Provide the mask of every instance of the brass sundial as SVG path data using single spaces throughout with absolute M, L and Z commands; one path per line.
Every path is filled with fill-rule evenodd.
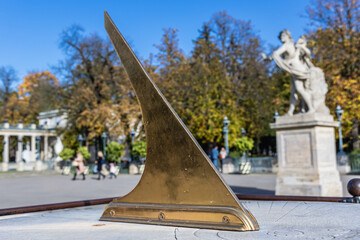
M 152 80 L 123 37 L 107 13 L 105 11 L 105 28 L 128 75 L 141 107 L 146 136 L 147 148 L 146 166 L 140 182 L 129 194 L 114 200 L 105 208 L 100 220 L 177 226 L 243 231 L 260 230 L 257 221 L 243 206 L 232 191 L 227 185 L 190 132 L 175 112 Z

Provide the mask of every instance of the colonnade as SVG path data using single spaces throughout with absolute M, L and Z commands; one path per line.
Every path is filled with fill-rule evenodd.
M 27 157 L 27 161 L 35 163 L 34 170 L 38 171 L 42 170 L 42 162 L 50 159 L 49 154 L 49 137 L 56 137 L 56 133 L 55 130 L 41 128 L 37 128 L 35 124 L 32 124 L 25 128 L 21 123 L 15 126 L 11 126 L 7 122 L 0 127 L 0 136 L 3 136 L 3 147 L 1 169 L 3 171 L 8 171 L 9 167 L 10 145 L 10 138 L 15 137 L 17 138 L 17 150 L 15 155 L 16 169 L 18 171 L 24 171 L 23 149 L 24 138 L 29 138 L 30 144 L 30 149 L 24 149 L 26 150 L 30 150 L 30 153 Z M 38 146 L 35 144 L 38 143 Z M 42 153 L 41 148 L 43 151 Z

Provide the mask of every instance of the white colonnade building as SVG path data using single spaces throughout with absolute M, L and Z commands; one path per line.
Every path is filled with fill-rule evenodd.
M 39 118 L 39 125 L 33 124 L 24 124 L 20 122 L 16 124 L 10 124 L 7 122 L 0 124 L 0 135 L 3 139 L 2 144 L 3 149 L 2 154 L 2 161 L 0 167 L 0 171 L 18 170 L 16 171 L 33 170 L 40 171 L 42 170 L 53 169 L 57 160 L 59 160 L 58 154 L 60 153 L 63 147 L 60 138 L 57 136 L 56 127 L 62 127 L 64 124 L 64 116 L 57 110 L 40 113 Z

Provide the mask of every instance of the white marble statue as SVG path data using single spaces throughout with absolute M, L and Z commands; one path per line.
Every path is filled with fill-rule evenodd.
M 55 161 L 57 162 L 62 160 L 60 156 L 59 155 L 60 153 L 63 149 L 64 148 L 60 137 L 57 137 L 56 142 L 54 146 L 54 150 L 56 155 Z
M 329 114 L 329 110 L 325 104 L 325 97 L 328 90 L 323 71 L 319 68 L 314 66 L 310 60 L 311 54 L 310 50 L 307 47 L 305 38 L 301 37 L 295 45 L 290 32 L 287 30 L 280 31 L 279 38 L 283 44 L 283 45 L 273 52 L 272 57 L 268 57 L 264 54 L 262 54 L 263 58 L 269 60 L 274 60 L 278 67 L 290 74 L 292 83 L 291 91 L 290 106 L 287 115 L 293 115 L 298 99 L 298 93 L 301 97 L 300 108 L 300 112 L 317 113 Z
M 30 141 L 28 141 L 25 146 L 25 148 L 22 153 L 22 158 L 24 159 L 26 163 L 28 163 L 34 160 L 31 159 Z

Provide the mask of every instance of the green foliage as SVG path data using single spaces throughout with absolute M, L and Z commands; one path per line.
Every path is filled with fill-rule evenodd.
M 270 80 L 268 64 L 260 59 L 260 53 L 264 51 L 259 38 L 254 32 L 250 23 L 232 18 L 225 12 L 219 12 L 203 25 L 199 32 L 199 36 L 194 42 L 194 47 L 190 57 L 185 57 L 178 45 L 178 31 L 173 29 L 165 29 L 161 44 L 157 46 L 160 51 L 156 56 L 160 64 L 157 68 L 158 74 L 154 73 L 154 68 L 147 66 L 166 98 L 197 140 L 203 145 L 213 142 L 223 142 L 222 130 L 224 117 L 227 116 L 231 122 L 229 126 L 229 142 L 231 147 L 236 138 L 240 133 L 241 127 L 245 127 L 250 137 L 259 141 L 260 137 L 270 133 L 269 123 L 276 109 L 273 99 L 279 94 L 275 87 L 279 82 Z
M 106 156 L 108 161 L 113 162 L 120 162 L 120 159 L 123 153 L 124 147 L 125 149 L 124 145 L 120 145 L 119 143 L 115 142 L 111 142 L 107 145 L 106 150 Z
M 360 42 L 360 14 L 359 10 L 360 4 L 359 0 L 346 1 L 320 0 L 315 0 L 307 10 L 307 14 L 312 27 L 308 33 L 309 42 L 309 46 L 312 50 L 314 64 L 324 70 L 329 90 L 327 94 L 327 104 L 333 115 L 337 105 L 339 105 L 344 109 L 343 122 L 343 128 L 345 139 L 351 139 L 344 142 L 344 147 L 350 149 L 348 150 L 359 148 L 360 100 L 360 60 L 359 56 Z
M 233 143 L 233 145 L 237 152 L 240 152 L 241 154 L 245 151 L 250 151 L 254 147 L 254 143 L 253 139 L 251 139 L 247 137 L 240 137 L 242 138 L 237 138 Z
M 85 147 L 79 147 L 77 150 L 77 152 L 81 154 L 83 156 L 84 160 L 88 160 L 91 156 L 91 155 L 88 151 L 87 147 L 83 146 Z
M 146 157 L 146 142 L 144 141 L 138 141 L 134 143 L 132 147 L 132 152 L 136 160 L 139 161 L 140 159 L 141 158 Z
M 68 131 L 58 133 L 59 135 L 62 134 L 62 142 L 65 148 L 77 149 L 79 147 L 79 143 L 77 137 L 78 135 L 76 131 L 66 130 Z
M 75 152 L 75 151 L 69 148 L 64 148 L 59 154 L 59 155 L 62 159 L 66 161 L 73 157 Z
M 360 148 L 356 149 L 355 150 L 350 153 L 352 154 L 360 154 Z
M 233 158 L 238 158 L 242 157 L 242 153 L 237 151 L 231 151 L 229 154 L 230 157 Z
M 64 83 L 66 90 L 61 92 L 62 96 L 61 108 L 68 109 L 68 131 L 81 133 L 87 141 L 99 138 L 103 132 L 107 132 L 111 135 L 117 137 L 128 132 L 130 120 L 136 119 L 140 113 L 135 96 L 132 91 L 129 81 L 123 67 L 122 67 L 110 41 L 103 39 L 96 34 L 86 35 L 81 27 L 77 26 L 72 26 L 61 33 L 60 48 L 63 50 L 67 57 L 60 68 L 66 77 Z

